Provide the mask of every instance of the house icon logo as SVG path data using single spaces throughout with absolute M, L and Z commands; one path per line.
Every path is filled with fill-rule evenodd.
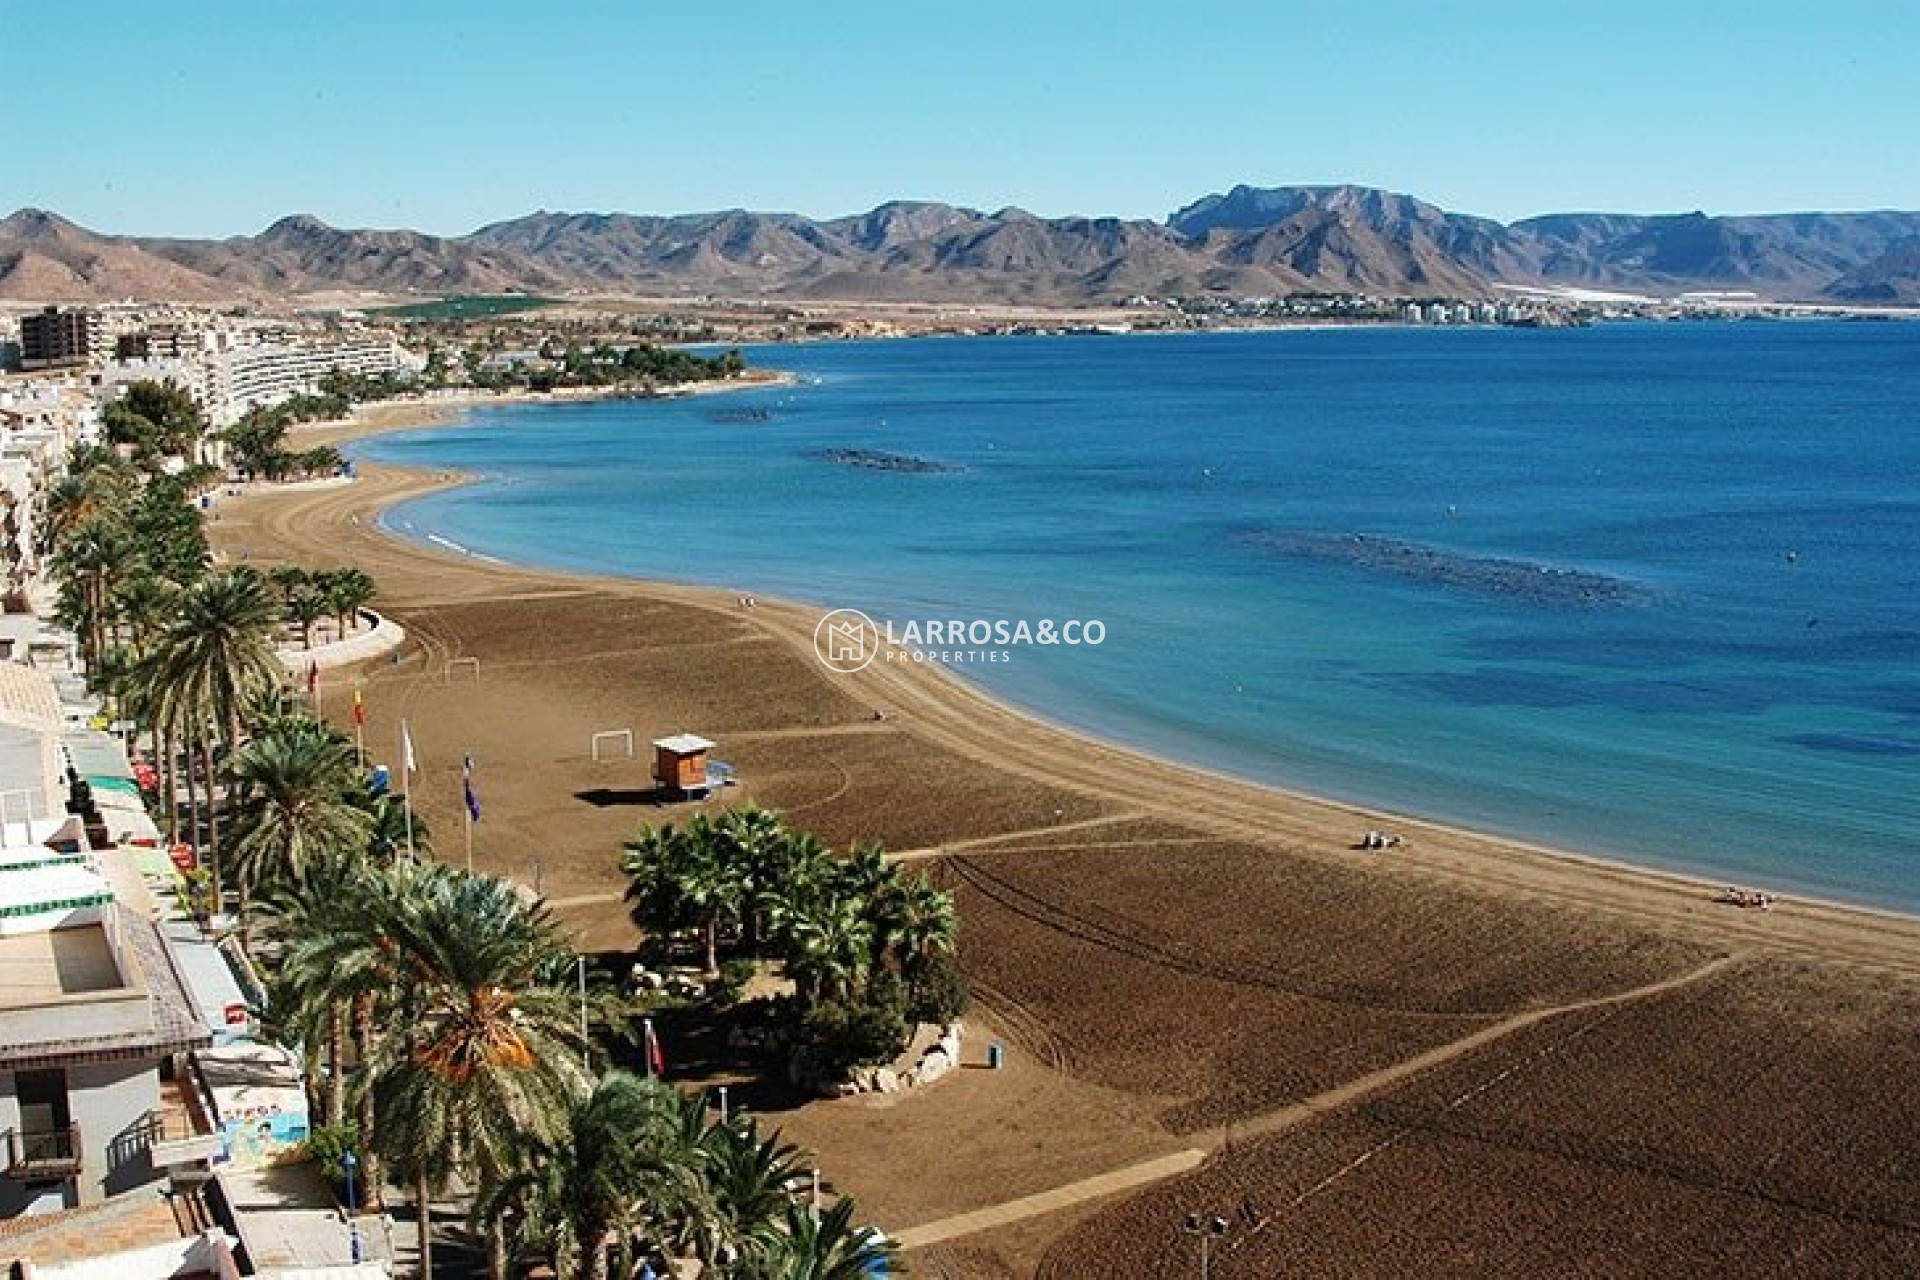
M 821 662 L 830 669 L 842 673 L 850 673 L 860 670 L 870 663 L 880 649 L 880 633 L 873 621 L 857 609 L 837 609 L 822 617 L 814 632 L 814 647 Z

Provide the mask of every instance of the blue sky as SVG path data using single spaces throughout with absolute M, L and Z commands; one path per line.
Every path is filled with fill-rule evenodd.
M 0 0 L 8 128 L 0 144 L 0 212 L 35 204 L 113 232 L 220 236 L 256 231 L 284 212 L 310 212 L 340 226 L 402 226 L 454 234 L 538 208 L 665 213 L 740 206 L 834 216 L 899 196 L 1032 211 L 1154 217 L 1227 185 L 1349 181 L 1407 191 L 1452 209 L 1505 219 L 1558 210 L 1760 212 L 1810 208 L 1920 208 L 1919 5 L 1906 0 L 1602 0 L 1081 3 L 1077 0 L 728 3 L 362 3 L 54 3 Z

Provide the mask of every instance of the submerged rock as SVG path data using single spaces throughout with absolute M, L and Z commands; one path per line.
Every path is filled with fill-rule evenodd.
M 1508 558 L 1475 556 L 1391 538 L 1362 534 L 1332 535 L 1267 531 L 1246 535 L 1246 542 L 1263 550 L 1299 559 L 1347 565 L 1426 583 L 1541 604 L 1580 607 L 1614 607 L 1646 604 L 1655 594 L 1643 585 L 1606 574 Z
M 960 467 L 923 458 L 875 450 L 848 448 L 834 448 L 812 451 L 807 456 L 815 460 L 872 470 L 918 474 L 954 473 L 965 469 Z

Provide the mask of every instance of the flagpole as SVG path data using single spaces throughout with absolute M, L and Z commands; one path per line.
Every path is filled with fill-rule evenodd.
M 467 871 L 471 874 L 473 870 L 473 834 L 479 811 L 478 803 L 473 788 L 472 778 L 474 767 L 473 757 L 469 754 L 463 759 L 462 783 L 463 789 L 462 806 Z
M 413 827 L 413 814 L 411 804 L 411 780 L 414 762 L 406 720 L 400 722 L 400 731 L 402 742 L 402 789 L 407 853 L 410 860 L 416 858 Z
M 352 715 L 355 730 L 356 762 L 358 769 L 365 770 L 364 727 L 364 706 L 360 689 L 357 684 L 353 691 L 354 697 Z
M 583 1055 L 583 1069 L 591 1075 L 591 1043 L 589 1033 L 586 969 L 586 956 L 584 952 L 577 955 L 578 986 L 580 1009 L 580 1027 Z

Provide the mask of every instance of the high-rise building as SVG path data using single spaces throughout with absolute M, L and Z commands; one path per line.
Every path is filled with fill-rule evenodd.
M 100 312 L 88 309 L 65 309 L 49 305 L 43 311 L 21 317 L 21 369 L 27 370 L 86 365 L 97 358 L 103 360 L 109 356 Z

